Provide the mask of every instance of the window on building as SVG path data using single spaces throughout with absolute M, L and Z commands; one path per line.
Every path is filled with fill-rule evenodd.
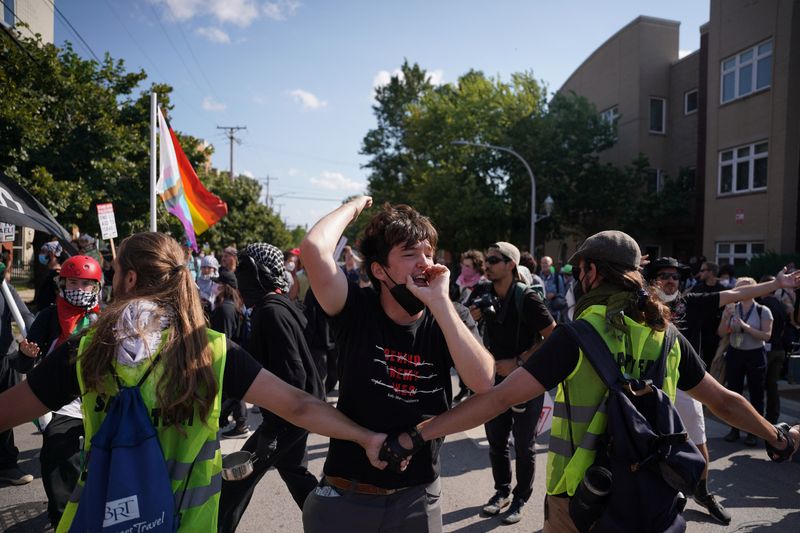
M 2 21 L 6 26 L 13 27 L 15 24 L 15 0 L 3 0 L 3 17 Z
M 658 133 L 662 134 L 665 133 L 666 119 L 666 101 L 662 98 L 650 97 L 649 131 L 652 133 Z
M 687 115 L 697 112 L 698 106 L 698 92 L 697 88 L 692 90 L 688 91 L 684 94 L 684 114 Z
M 610 124 L 614 124 L 619 116 L 617 105 L 607 109 L 601 112 L 600 115 L 601 119 Z
M 767 186 L 768 154 L 768 142 L 762 142 L 721 151 L 719 157 L 719 171 L 718 194 L 722 195 L 753 191 L 765 190 Z
M 724 265 L 744 266 L 749 260 L 756 256 L 764 253 L 765 249 L 763 242 L 716 242 L 716 263 L 721 266 Z
M 746 50 L 721 62 L 721 103 L 725 103 L 763 89 L 770 87 L 772 72 L 772 41 L 770 40 Z
M 648 193 L 660 193 L 662 189 L 663 185 L 663 176 L 660 169 L 647 169 L 647 189 Z

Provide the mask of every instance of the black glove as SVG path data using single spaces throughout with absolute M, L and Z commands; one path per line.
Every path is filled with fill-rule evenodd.
M 770 459 L 776 462 L 783 462 L 791 457 L 795 450 L 795 443 L 789 431 L 791 427 L 785 423 L 781 423 L 774 426 L 778 433 L 779 440 L 783 440 L 787 443 L 784 449 L 778 449 L 769 444 L 769 442 L 765 441 L 766 450 Z
M 402 462 L 409 458 L 422 448 L 426 443 L 415 426 L 405 431 L 393 434 L 388 436 L 381 447 L 379 455 L 379 459 L 388 463 L 387 468 L 395 472 L 401 472 L 401 468 Z M 412 440 L 412 449 L 404 448 L 399 441 L 399 436 L 406 432 Z

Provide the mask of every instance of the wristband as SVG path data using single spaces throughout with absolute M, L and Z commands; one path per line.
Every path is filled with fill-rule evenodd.
M 519 356 L 517 356 L 516 359 L 516 364 L 518 367 L 522 367 L 523 366 L 525 361 Z
M 416 426 L 414 426 L 408 430 L 407 429 L 407 433 L 411 439 L 412 443 L 412 450 L 416 451 L 420 449 L 425 445 L 425 441 L 421 433 Z

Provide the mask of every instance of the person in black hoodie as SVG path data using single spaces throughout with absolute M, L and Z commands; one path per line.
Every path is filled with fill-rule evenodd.
M 239 263 L 236 274 L 239 289 L 246 307 L 252 308 L 252 331 L 248 350 L 261 365 L 286 382 L 323 400 L 324 390 L 304 335 L 306 320 L 300 308 L 285 295 L 288 288 L 284 272 L 283 254 L 278 248 L 266 243 L 253 243 L 239 252 Z M 219 531 L 234 531 L 250 500 L 256 485 L 270 467 L 275 466 L 298 506 L 302 509 L 306 496 L 316 487 L 317 479 L 307 469 L 306 442 L 308 433 L 270 412 L 262 409 L 263 422 L 241 449 L 256 453 L 258 459 L 254 464 L 254 473 L 242 481 L 223 482 L 220 504 Z
M 226 338 L 231 340 L 246 349 L 248 348 L 243 342 L 242 335 L 243 323 L 245 318 L 243 314 L 243 303 L 238 291 L 237 279 L 232 271 L 220 269 L 218 278 L 216 278 L 217 292 L 209 321 L 211 329 L 225 334 Z M 221 433 L 221 438 L 245 438 L 249 436 L 251 430 L 247 424 L 247 412 L 246 403 L 240 399 L 228 398 L 223 397 L 220 415 L 220 430 L 228 425 L 228 417 L 232 415 L 235 422 L 235 427 Z

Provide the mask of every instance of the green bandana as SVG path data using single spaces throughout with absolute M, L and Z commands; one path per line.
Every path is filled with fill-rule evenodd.
M 576 319 L 589 307 L 595 305 L 606 305 L 606 321 L 609 326 L 623 333 L 628 333 L 628 327 L 625 323 L 623 314 L 632 317 L 636 308 L 637 298 L 636 293 L 608 283 L 602 283 L 582 296 L 576 304 L 574 315 Z

